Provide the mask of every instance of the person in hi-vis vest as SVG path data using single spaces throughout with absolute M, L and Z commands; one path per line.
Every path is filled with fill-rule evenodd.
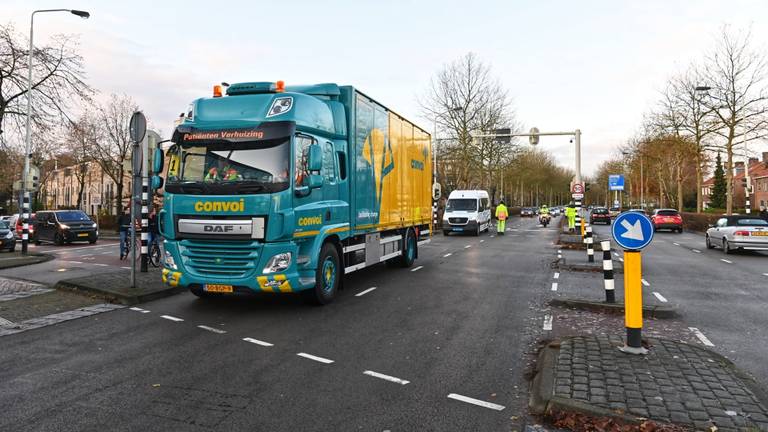
M 576 206 L 572 204 L 567 207 L 566 206 L 565 214 L 567 218 L 569 231 L 572 232 L 575 230 L 575 222 L 577 211 L 575 207 Z
M 496 208 L 495 212 L 495 216 L 497 219 L 497 233 L 503 235 L 505 231 L 506 220 L 508 217 L 508 211 L 506 206 L 505 206 L 503 201 L 500 201 L 499 205 Z

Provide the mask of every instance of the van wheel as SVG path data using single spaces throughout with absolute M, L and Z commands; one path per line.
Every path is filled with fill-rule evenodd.
M 58 246 L 62 246 L 64 244 L 64 240 L 63 236 L 59 233 L 57 232 L 54 236 L 54 244 Z
M 308 300 L 314 304 L 323 305 L 331 303 L 335 298 L 338 292 L 339 282 L 342 274 L 338 252 L 335 246 L 331 243 L 325 243 L 320 252 L 315 276 L 316 280 L 314 288 L 309 290 L 305 291 Z

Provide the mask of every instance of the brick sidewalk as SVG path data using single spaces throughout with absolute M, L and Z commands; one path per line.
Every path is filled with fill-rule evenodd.
M 579 402 L 598 409 L 598 416 L 610 412 L 694 427 L 698 430 L 708 430 L 714 425 L 722 431 L 751 430 L 768 430 L 768 402 L 759 387 L 747 376 L 735 368 L 731 362 L 706 349 L 670 340 L 651 339 L 652 348 L 647 356 L 627 355 L 617 349 L 624 344 L 621 338 L 604 336 L 568 337 L 561 342 L 554 366 L 554 383 L 551 394 L 557 398 Z

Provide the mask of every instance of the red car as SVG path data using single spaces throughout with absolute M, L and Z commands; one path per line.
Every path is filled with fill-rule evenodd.
M 611 224 L 611 216 L 608 208 L 598 207 L 591 210 L 589 218 L 590 224 L 603 223 L 609 225 Z
M 34 226 L 36 218 L 36 213 L 31 213 L 28 222 L 28 239 L 32 239 L 32 236 L 34 232 Z M 22 219 L 20 215 L 16 215 L 16 235 L 17 239 L 22 239 L 22 234 L 23 228 L 22 223 Z
M 651 220 L 655 231 L 662 229 L 668 229 L 674 232 L 683 233 L 683 219 L 677 210 L 673 209 L 656 209 L 651 217 Z

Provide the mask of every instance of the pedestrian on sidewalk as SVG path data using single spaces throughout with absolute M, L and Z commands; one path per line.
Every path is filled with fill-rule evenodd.
M 497 234 L 503 235 L 505 231 L 506 220 L 508 217 L 508 212 L 507 208 L 504 204 L 503 200 L 499 202 L 499 203 L 495 210 L 495 216 L 497 219 Z
M 130 210 L 129 208 L 124 208 L 123 214 L 119 216 L 118 221 L 118 230 L 120 238 L 120 260 L 124 259 L 127 254 L 127 237 L 129 233 L 131 221 Z
M 575 221 L 577 212 L 574 204 L 569 204 L 565 211 L 566 218 L 567 216 L 568 226 L 569 232 L 574 232 L 575 228 Z
M 768 220 L 768 208 L 767 210 L 765 206 L 760 206 L 760 213 L 759 211 L 760 218 L 765 219 L 763 220 Z

